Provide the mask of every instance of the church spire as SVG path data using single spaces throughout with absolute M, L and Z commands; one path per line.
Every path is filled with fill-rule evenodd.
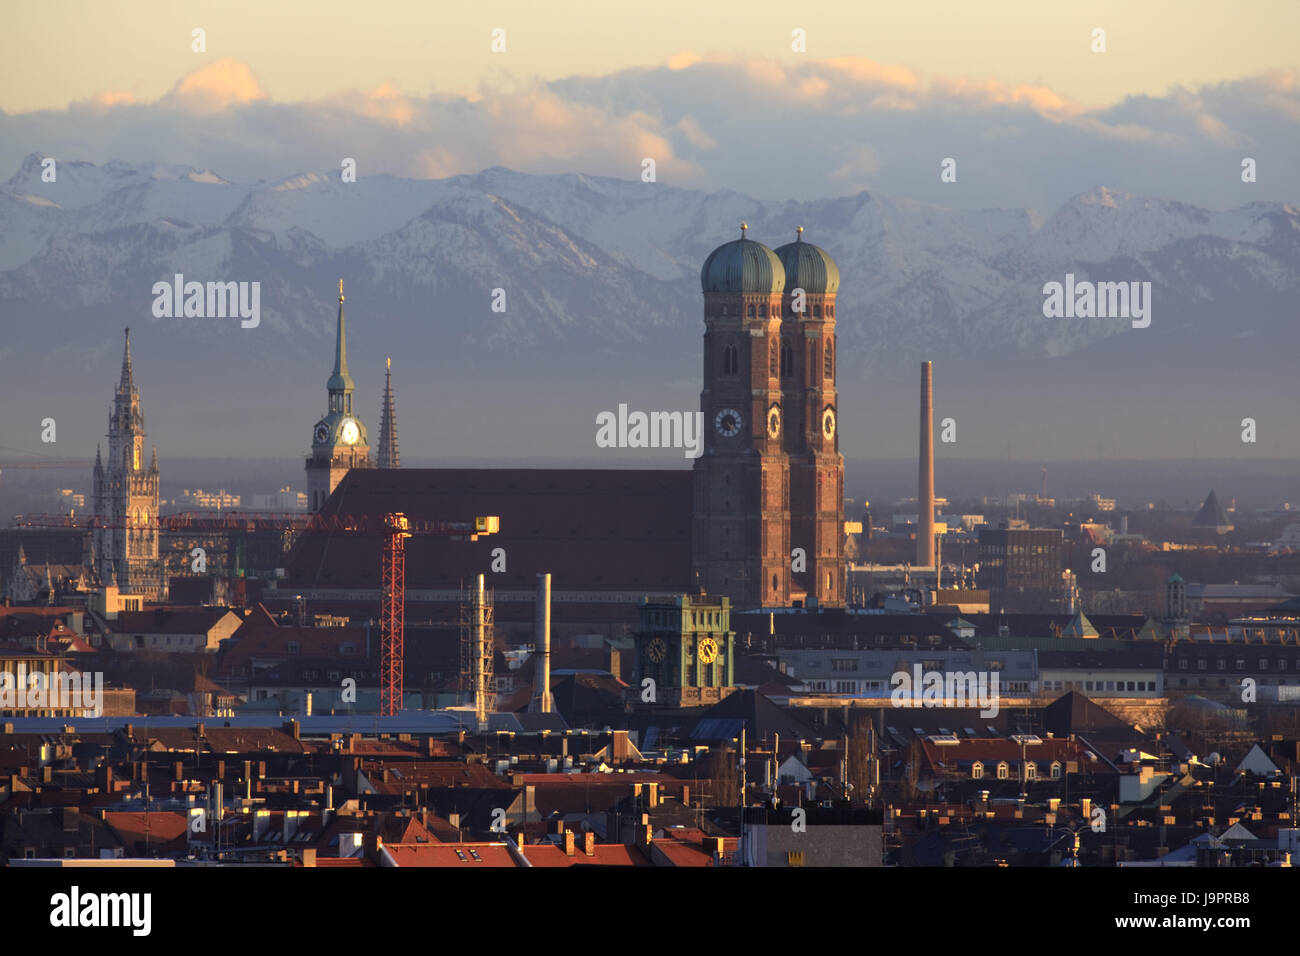
M 327 388 L 332 392 L 351 392 L 354 388 L 354 382 L 348 371 L 346 349 L 346 333 L 344 311 L 343 279 L 339 279 L 339 305 L 337 319 L 336 344 L 336 357 L 332 374 L 327 384 Z
M 379 437 L 378 456 L 378 468 L 400 468 L 400 462 L 395 417 L 395 403 L 391 382 L 391 358 L 388 358 Z
M 125 342 L 119 390 L 129 395 L 133 389 L 133 370 L 130 346 L 130 331 L 128 326 L 125 330 Z

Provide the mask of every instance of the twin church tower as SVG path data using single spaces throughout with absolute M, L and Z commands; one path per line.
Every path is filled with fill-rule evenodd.
M 694 465 L 691 511 L 691 565 L 694 587 L 711 595 L 729 596 L 736 607 L 843 606 L 845 590 L 843 460 L 838 448 L 835 306 L 840 279 L 835 261 L 819 247 L 802 241 L 802 226 L 794 241 L 775 250 L 748 238 L 743 224 L 740 238 L 718 247 L 706 258 L 701 274 L 704 303 L 704 385 L 700 401 L 706 425 L 703 452 Z M 335 363 L 328 382 L 329 410 L 314 426 L 311 455 L 306 460 L 309 508 L 318 511 L 350 468 L 373 468 L 366 429 L 353 411 L 354 382 L 348 372 L 342 286 L 340 282 Z M 385 391 L 377 467 L 398 468 L 397 440 L 390 375 Z
M 835 261 L 822 249 L 802 241 L 802 226 L 793 241 L 774 250 L 747 238 L 743 223 L 740 238 L 716 248 L 706 259 L 700 275 L 704 299 L 704 387 L 700 397 L 707 433 L 703 454 L 695 461 L 692 527 L 692 564 L 697 586 L 711 594 L 728 595 L 738 606 L 843 606 L 845 589 L 843 459 L 838 449 L 835 307 L 840 278 Z

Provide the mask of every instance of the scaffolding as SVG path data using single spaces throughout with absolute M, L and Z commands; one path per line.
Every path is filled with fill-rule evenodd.
M 476 729 L 481 732 L 486 730 L 490 694 L 495 699 L 494 660 L 494 609 L 492 593 L 485 588 L 485 575 L 479 574 L 470 590 L 462 589 L 459 604 L 460 651 L 459 672 L 460 703 L 464 706 L 474 706 Z

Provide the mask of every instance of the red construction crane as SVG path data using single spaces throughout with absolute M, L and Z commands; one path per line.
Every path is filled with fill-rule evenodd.
M 381 559 L 381 629 L 380 716 L 394 716 L 400 711 L 404 685 L 403 668 L 404 660 L 405 540 L 415 534 L 452 534 L 452 540 L 477 540 L 478 536 L 496 533 L 499 529 L 499 518 L 495 516 L 476 517 L 472 525 L 449 523 L 412 522 L 404 513 L 387 513 L 383 517 L 386 540 Z
M 498 516 L 478 516 L 471 522 L 449 522 L 412 519 L 399 512 L 375 516 L 334 515 L 258 512 L 190 512 L 139 520 L 98 516 L 75 517 L 68 515 L 37 514 L 15 516 L 14 527 L 59 527 L 92 530 L 96 528 L 132 529 L 155 528 L 161 531 L 290 530 L 300 531 L 380 532 L 386 537 L 381 556 L 381 617 L 380 716 L 394 716 L 400 711 L 403 694 L 405 573 L 405 540 L 414 535 L 445 535 L 451 540 L 474 540 L 499 531 Z

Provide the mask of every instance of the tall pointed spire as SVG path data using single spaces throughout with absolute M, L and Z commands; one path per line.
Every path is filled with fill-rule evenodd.
M 391 358 L 388 358 L 379 439 L 377 464 L 379 468 L 400 468 L 399 450 L 395 418 L 395 403 L 391 381 Z
M 133 388 L 133 370 L 130 346 L 130 331 L 128 326 L 125 330 L 125 342 L 119 389 L 128 394 Z
M 331 391 L 351 391 L 354 387 L 354 382 L 348 371 L 346 351 L 346 333 L 344 311 L 343 279 L 339 279 L 339 305 L 337 319 L 336 344 L 336 357 L 333 371 L 326 387 Z
M 97 443 L 95 464 L 94 465 L 94 471 L 97 473 L 102 473 L 103 468 L 100 445 Z

